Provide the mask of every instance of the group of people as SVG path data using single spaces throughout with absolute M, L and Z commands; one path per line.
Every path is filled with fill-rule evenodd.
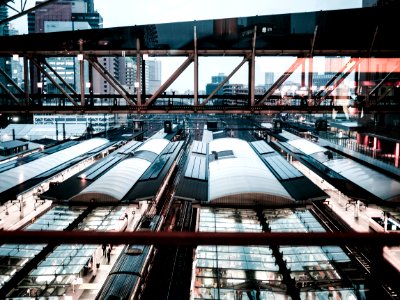
M 112 246 L 109 244 L 103 244 L 102 246 L 103 252 L 103 256 L 107 258 L 107 262 L 108 264 L 110 263 L 111 253 Z

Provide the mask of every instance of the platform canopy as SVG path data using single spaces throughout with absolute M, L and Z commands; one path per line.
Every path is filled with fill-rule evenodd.
M 135 184 L 150 165 L 151 163 L 144 159 L 132 158 L 124 160 L 103 175 L 92 184 L 71 199 L 71 201 L 92 202 L 119 202 L 124 196 Z
M 209 143 L 209 154 L 219 158 L 210 161 L 209 166 L 209 201 L 215 203 L 231 204 L 233 202 L 240 204 L 259 203 L 265 205 L 279 205 L 292 204 L 294 200 L 277 179 L 257 155 L 246 141 L 234 138 L 221 138 L 213 141 Z
M 107 143 L 108 139 L 99 138 L 95 138 L 83 142 L 47 156 L 35 160 L 11 169 L 1 173 L 0 188 L 0 193 L 1 193 L 22 183 L 61 165 L 66 162 L 74 159 Z

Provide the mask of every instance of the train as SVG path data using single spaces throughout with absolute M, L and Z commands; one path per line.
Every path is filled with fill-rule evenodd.
M 126 300 L 139 299 L 145 287 L 145 281 L 148 273 L 151 268 L 152 262 L 156 251 L 153 245 L 136 245 L 132 244 L 124 247 L 124 248 L 107 277 L 105 282 L 97 295 L 95 299 L 102 300 Z M 139 222 L 136 231 L 159 231 L 162 224 L 162 217 L 158 215 L 144 215 Z

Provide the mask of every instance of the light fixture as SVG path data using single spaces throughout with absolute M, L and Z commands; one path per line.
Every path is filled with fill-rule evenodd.
M 78 60 L 81 61 L 83 60 L 83 54 L 78 54 L 77 57 Z
M 37 82 L 37 86 L 38 88 L 42 88 L 43 87 L 43 83 L 41 82 Z
M 13 59 L 14 61 L 18 61 L 19 59 L 19 55 L 17 54 L 13 54 Z
M 91 86 L 91 82 L 86 82 L 85 84 L 86 88 L 90 88 Z
M 138 88 L 139 86 L 139 82 L 135 82 L 134 84 L 135 88 Z
M 146 53 L 144 54 L 143 55 L 143 60 L 148 60 L 149 59 L 149 55 Z

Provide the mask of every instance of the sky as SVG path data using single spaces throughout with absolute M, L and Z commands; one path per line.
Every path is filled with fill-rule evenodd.
M 235 0 L 153 0 L 149 1 L 137 0 L 94 0 L 95 9 L 103 16 L 103 28 L 113 27 L 163 23 L 174 22 L 250 16 L 300 12 L 338 9 L 357 8 L 362 6 L 362 0 L 245 0 L 241 1 Z M 199 89 L 204 91 L 206 83 L 211 82 L 211 76 L 224 72 L 227 76 L 243 59 L 239 57 L 223 58 L 200 58 L 199 63 Z M 264 83 L 264 72 L 271 71 L 278 73 L 284 72 L 293 62 L 294 58 L 279 59 L 275 58 L 257 58 L 256 63 L 256 85 Z M 193 63 L 170 88 L 182 92 L 186 90 L 193 90 Z M 161 58 L 162 62 L 162 81 L 166 80 L 179 66 L 185 58 Z M 230 83 L 247 83 L 247 63 L 231 78 Z M 22 17 L 10 23 L 19 30 L 20 34 L 27 33 L 27 22 L 26 17 Z M 26 7 L 29 8 L 33 6 L 36 0 L 28 0 Z M 12 10 L 8 14 L 13 15 Z

